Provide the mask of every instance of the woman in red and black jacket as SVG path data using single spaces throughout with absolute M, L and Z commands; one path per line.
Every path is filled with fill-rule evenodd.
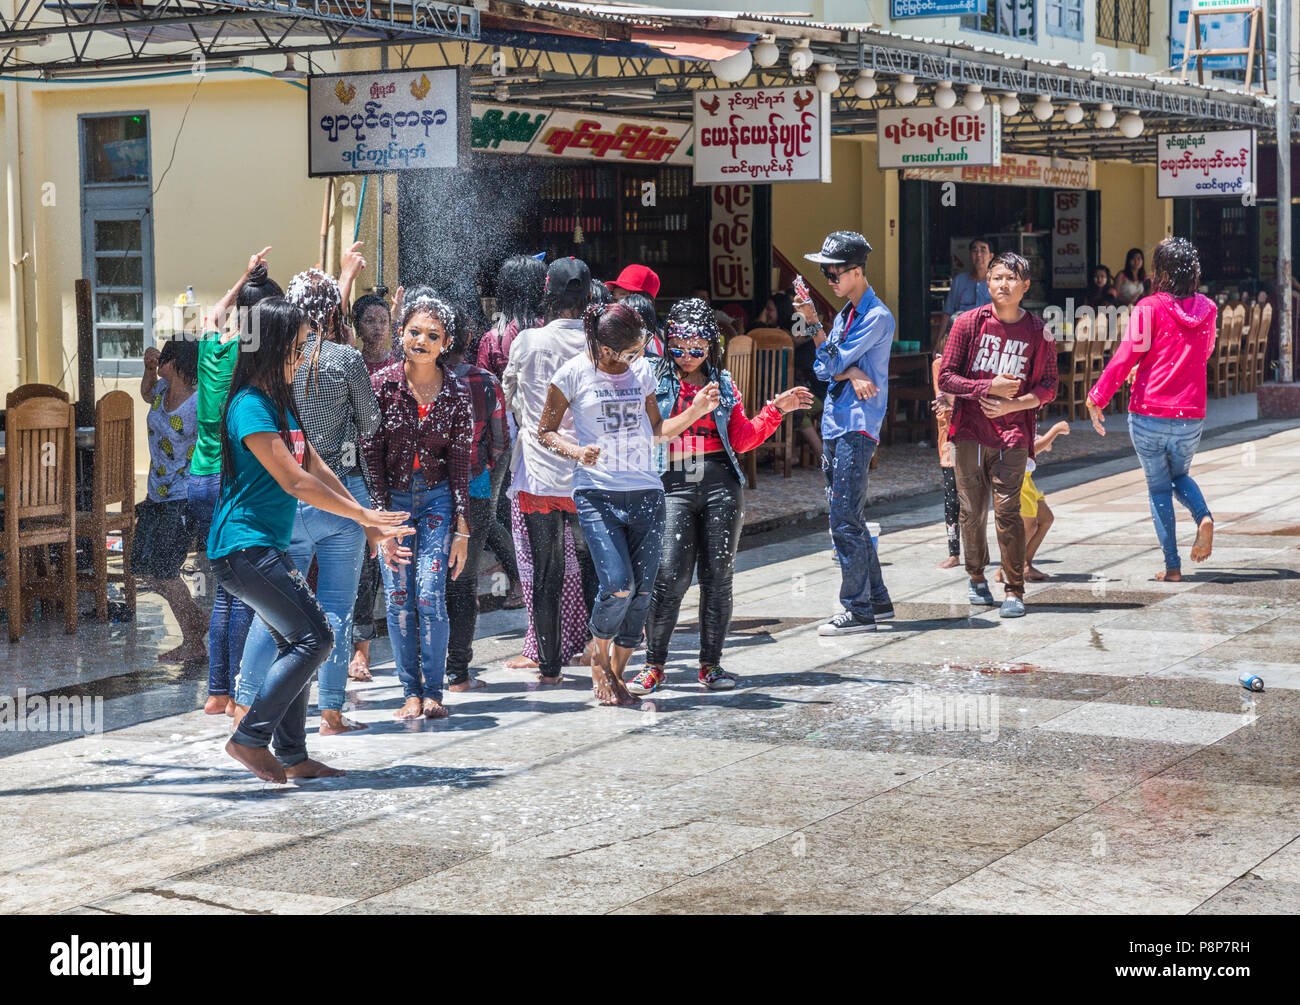
M 740 391 L 722 365 L 721 335 L 713 311 L 703 300 L 681 300 L 670 310 L 665 327 L 665 356 L 659 361 L 656 395 L 667 442 L 661 449 L 660 466 L 665 492 L 666 513 L 661 560 L 646 627 L 647 649 L 645 669 L 627 686 L 635 694 L 649 694 L 662 687 L 669 641 L 677 623 L 681 602 L 698 567 L 700 586 L 700 625 L 699 682 L 711 690 L 733 689 L 737 677 L 720 667 L 721 653 L 731 616 L 734 561 L 743 519 L 743 476 L 737 455 L 761 445 L 778 428 L 785 413 L 811 406 L 814 397 L 807 387 L 793 387 L 767 403 L 752 419 L 745 414 Z

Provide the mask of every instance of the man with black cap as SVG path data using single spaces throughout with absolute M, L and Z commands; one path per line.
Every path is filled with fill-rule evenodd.
M 841 565 L 841 613 L 819 628 L 819 635 L 833 636 L 875 631 L 877 621 L 894 618 L 894 611 L 866 521 L 868 471 L 887 406 L 889 357 L 895 329 L 893 314 L 876 296 L 865 276 L 865 264 L 871 249 L 862 234 L 840 230 L 827 236 L 820 252 L 803 256 L 819 265 L 833 295 L 847 299 L 827 334 L 810 300 L 800 300 L 796 306 L 816 344 L 815 375 L 829 384 L 822 420 L 823 466 L 826 475 L 832 538 Z
M 521 450 L 515 450 L 510 495 L 517 499 L 526 525 L 533 566 L 532 613 L 539 654 L 539 682 L 546 684 L 559 684 L 563 662 L 561 601 L 565 566 L 564 539 L 565 523 L 570 525 L 581 570 L 584 598 L 590 611 L 599 582 L 579 526 L 572 494 L 575 462 L 541 445 L 536 435 L 553 376 L 567 361 L 588 351 L 581 314 L 590 302 L 592 282 L 588 265 L 572 257 L 558 259 L 549 266 L 542 301 L 544 327 L 521 331 L 512 344 L 502 382 L 507 406 L 517 418 Z M 575 439 L 572 414 L 567 412 L 559 427 L 561 433 Z

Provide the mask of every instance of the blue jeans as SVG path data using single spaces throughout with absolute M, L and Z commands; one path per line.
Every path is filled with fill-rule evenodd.
M 427 486 L 421 472 L 413 474 L 410 491 L 391 491 L 391 509 L 410 512 L 409 523 L 416 528 L 410 563 L 393 572 L 385 564 L 382 568 L 385 584 L 388 633 L 405 698 L 431 698 L 441 702 L 450 629 L 446 604 L 447 567 L 453 530 L 451 492 L 446 482 L 431 488 Z
M 318 562 L 316 599 L 325 613 L 333 633 L 334 641 L 329 654 L 318 670 L 318 709 L 341 711 L 346 695 L 347 668 L 351 657 L 351 628 L 357 593 L 357 585 L 366 544 L 364 530 L 354 521 L 299 502 L 287 555 L 292 565 L 305 575 L 315 555 Z M 267 668 L 276 658 L 277 644 L 263 620 L 259 620 L 247 640 L 236 699 L 239 705 L 251 705 L 262 687 Z M 352 476 L 343 482 L 350 493 L 363 507 L 368 507 L 369 499 L 362 477 Z
M 1177 498 L 1191 513 L 1196 524 L 1211 515 L 1202 493 L 1188 473 L 1203 431 L 1204 420 L 1154 417 L 1130 413 L 1128 419 L 1131 439 L 1143 468 L 1147 483 L 1151 513 L 1167 570 L 1179 570 L 1181 566 L 1177 544 L 1173 497 Z
M 209 671 L 208 693 L 212 695 L 229 695 L 241 660 L 253 616 L 252 609 L 228 592 L 217 582 L 208 635 Z M 187 492 L 189 515 L 194 526 L 199 548 L 205 550 L 213 513 L 220 493 L 221 474 L 191 477 Z
M 841 575 L 840 601 L 844 608 L 860 618 L 874 621 L 873 606 L 882 607 L 892 606 L 866 520 L 869 465 L 877 444 L 869 437 L 857 431 L 823 441 L 823 470 L 826 477 L 832 539 L 840 561 Z
M 592 610 L 589 627 L 594 638 L 611 639 L 621 648 L 634 648 L 640 643 L 660 562 L 665 515 L 664 493 L 661 489 L 621 492 L 582 489 L 574 493 L 577 514 L 600 585 Z

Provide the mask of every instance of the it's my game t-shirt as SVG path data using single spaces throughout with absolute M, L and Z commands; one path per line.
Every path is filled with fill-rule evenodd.
M 288 415 L 288 434 L 281 433 L 275 406 L 264 393 L 254 387 L 244 387 L 232 398 L 227 409 L 226 420 L 231 449 L 232 470 L 223 474 L 220 499 L 214 513 L 208 543 L 208 557 L 217 558 L 245 548 L 267 546 L 284 552 L 290 543 L 298 501 L 282 489 L 243 441 L 250 435 L 261 431 L 279 434 L 300 466 L 305 458 L 306 441 L 292 414 Z
M 617 492 L 663 489 L 653 455 L 653 435 L 646 409 L 646 399 L 655 393 L 656 381 L 651 364 L 644 358 L 637 359 L 624 374 L 614 375 L 599 371 L 587 355 L 583 354 L 570 360 L 556 372 L 551 382 L 569 400 L 576 441 L 581 446 L 598 446 L 601 452 L 596 466 L 577 464 L 574 476 L 573 490 L 590 489 Z
M 991 310 L 972 337 L 968 364 L 962 375 L 975 380 L 990 380 L 1000 375 L 1018 378 L 1020 382 L 1012 397 L 1020 396 L 1033 389 L 1033 383 L 1037 376 L 1034 365 L 1037 353 L 1055 353 L 1055 347 L 1045 340 L 1042 322 L 1026 311 L 1016 323 L 1003 323 Z M 977 399 L 958 398 L 950 435 L 951 440 L 976 440 L 993 449 L 1028 448 L 1031 454 L 1034 432 L 1034 410 L 1023 410 L 992 418 L 985 416 Z

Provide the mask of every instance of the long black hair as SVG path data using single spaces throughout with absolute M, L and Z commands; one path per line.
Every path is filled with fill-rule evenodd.
M 354 331 L 355 329 L 359 336 L 361 325 L 361 319 L 369 308 L 376 305 L 384 308 L 385 312 L 389 312 L 388 303 L 381 297 L 374 294 L 365 294 L 353 303 L 351 311 Z
M 585 309 L 582 319 L 587 339 L 587 347 L 594 365 L 599 365 L 599 347 L 604 346 L 615 352 L 623 352 L 644 342 L 647 334 L 640 317 L 633 309 L 621 303 L 602 304 L 592 303 Z
M 1145 269 L 1145 254 L 1141 248 L 1134 247 L 1129 250 L 1126 255 L 1124 268 L 1122 274 L 1126 276 L 1130 281 L 1144 281 L 1148 278 Z M 1143 258 L 1143 267 L 1139 268 L 1135 276 L 1130 270 L 1134 254 Z
M 706 361 L 714 374 L 721 373 L 723 360 L 721 333 L 712 308 L 703 299 L 689 298 L 678 302 L 669 310 L 664 328 L 664 346 L 665 358 L 671 359 L 667 340 L 674 338 L 705 338 L 709 345 Z
M 795 312 L 792 299 L 786 293 L 778 291 L 772 293 L 771 298 L 777 313 L 777 327 L 787 332 L 792 332 Z
M 1154 282 L 1152 292 L 1166 292 L 1178 299 L 1187 299 L 1195 294 L 1200 281 L 1200 264 L 1198 250 L 1189 240 L 1179 237 L 1167 237 L 1156 245 L 1152 257 Z
M 260 301 L 253 306 L 248 316 L 251 341 L 241 349 L 222 413 L 220 430 L 222 483 L 234 477 L 233 456 L 227 421 L 230 405 L 241 391 L 254 386 L 269 398 L 276 411 L 278 428 L 283 438 L 289 435 L 289 416 L 302 428 L 291 385 L 284 377 L 284 367 L 305 319 L 302 311 L 282 297 L 270 297 Z
M 633 292 L 624 297 L 621 303 L 637 312 L 641 319 L 644 327 L 650 334 L 657 335 L 659 331 L 659 323 L 653 300 L 644 294 Z
M 512 320 L 520 331 L 534 326 L 541 315 L 541 305 L 545 284 L 547 268 L 543 262 L 530 256 L 518 255 L 506 260 L 501 267 L 497 280 L 497 309 L 500 315 L 502 330 Z

